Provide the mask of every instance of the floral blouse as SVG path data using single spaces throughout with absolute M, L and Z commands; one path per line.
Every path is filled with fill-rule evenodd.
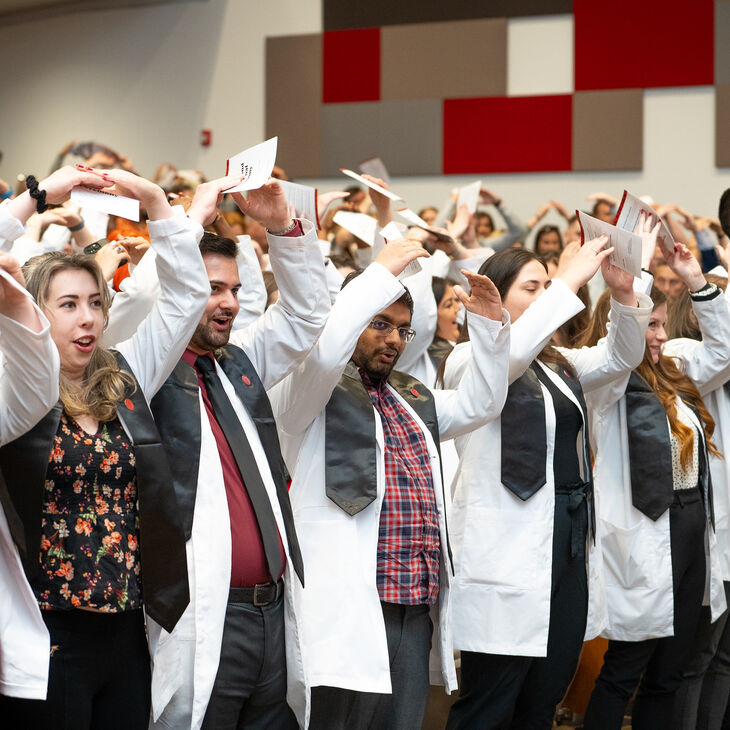
M 41 609 L 67 609 L 85 607 L 111 612 L 141 608 L 141 585 L 139 556 L 137 490 L 134 447 L 118 419 L 99 424 L 96 434 L 88 434 L 70 417 L 64 413 L 55 436 L 46 475 L 40 551 L 40 571 L 32 586 Z

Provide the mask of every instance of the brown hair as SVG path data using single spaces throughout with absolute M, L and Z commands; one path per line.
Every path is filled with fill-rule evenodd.
M 113 420 L 116 416 L 117 404 L 126 396 L 128 386 L 135 386 L 135 381 L 131 374 L 120 368 L 114 355 L 110 350 L 97 345 L 84 372 L 84 381 L 80 387 L 70 381 L 61 371 L 59 380 L 61 401 L 65 412 L 70 416 L 89 415 L 102 422 Z M 23 268 L 27 289 L 33 296 L 41 309 L 45 308 L 52 279 L 59 272 L 72 270 L 89 272 L 97 285 L 100 293 L 105 328 L 108 321 L 108 313 L 111 302 L 109 291 L 100 268 L 92 256 L 84 254 L 67 254 L 60 252 L 51 252 L 30 259 Z
M 610 304 L 611 292 L 607 288 L 601 295 L 597 301 L 595 308 L 586 328 L 578 335 L 575 347 L 591 347 L 596 345 L 601 338 L 605 336 L 607 330 L 607 326 L 610 309 Z
M 535 261 L 539 262 L 547 272 L 547 268 L 542 258 L 529 249 L 509 247 L 498 252 L 487 259 L 479 268 L 478 273 L 489 277 L 499 291 L 500 297 L 504 300 L 522 268 L 528 263 Z M 569 372 L 574 374 L 574 369 L 567 359 L 553 345 L 547 344 L 536 358 L 547 364 L 558 364 Z M 448 354 L 442 361 L 437 372 L 436 383 L 443 388 L 443 378 Z M 466 319 L 461 327 L 458 343 L 469 341 L 468 327 Z
M 695 318 L 691 316 L 692 311 L 691 300 L 688 289 L 684 287 L 679 295 L 670 299 L 668 305 L 668 312 L 667 335 L 669 339 L 682 338 L 688 338 L 698 340 L 702 339 L 700 328 Z M 728 278 L 706 273 L 705 277 L 708 282 L 716 285 L 724 291 L 727 286 Z
M 692 458 L 694 443 L 694 429 L 683 424 L 677 416 L 676 397 L 678 396 L 686 403 L 695 408 L 698 413 L 705 436 L 708 452 L 717 457 L 721 456 L 715 445 L 711 440 L 715 427 L 715 423 L 692 380 L 679 369 L 674 358 L 660 354 L 657 363 L 653 362 L 650 352 L 645 345 L 644 356 L 636 371 L 652 389 L 661 402 L 665 410 L 672 434 L 676 437 L 680 447 L 680 464 L 686 469 Z M 600 298 L 592 322 L 583 339 L 584 344 L 593 344 L 606 334 L 609 307 L 607 298 L 604 304 Z M 651 296 L 654 310 L 668 301 L 666 295 L 652 285 Z M 605 316 L 599 314 L 599 310 L 603 305 L 606 309 Z

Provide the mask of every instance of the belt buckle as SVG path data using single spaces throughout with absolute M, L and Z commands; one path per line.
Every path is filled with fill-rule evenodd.
M 258 595 L 259 588 L 264 589 L 271 585 L 269 582 L 264 584 L 255 584 L 254 588 L 253 605 L 259 607 L 268 605 L 272 600 L 259 600 Z

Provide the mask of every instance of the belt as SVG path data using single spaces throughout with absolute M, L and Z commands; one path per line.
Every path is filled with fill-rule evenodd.
M 571 518 L 571 557 L 576 558 L 580 552 L 581 546 L 585 547 L 586 536 L 579 510 L 585 500 L 587 507 L 589 529 L 593 534 L 592 519 L 592 507 L 593 493 L 591 484 L 582 481 L 573 485 L 555 488 L 556 495 L 568 496 L 567 510 Z
M 228 601 L 234 603 L 250 603 L 256 606 L 264 606 L 269 605 L 277 601 L 283 593 L 284 585 L 281 579 L 276 583 L 267 583 L 257 584 L 251 587 L 230 587 Z

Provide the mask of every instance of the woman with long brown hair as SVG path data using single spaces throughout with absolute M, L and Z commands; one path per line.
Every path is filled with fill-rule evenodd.
M 730 611 L 726 610 L 714 623 L 709 606 L 703 606 L 693 643 L 692 651 L 683 671 L 683 679 L 675 703 L 675 730 L 721 730 L 730 694 Z M 703 344 L 704 339 L 689 291 L 685 289 L 669 303 L 667 332 L 670 339 L 663 348 L 664 355 L 679 357 L 677 361 L 696 385 L 716 425 L 713 437 L 723 455 L 730 455 L 730 362 L 707 357 L 707 350 Z M 730 606 L 730 476 L 727 459 L 710 455 L 710 470 L 712 477 L 714 524 L 726 601 Z M 707 273 L 706 280 L 726 292 L 728 278 Z M 730 723 L 729 715 L 725 724 Z
M 730 313 L 721 290 L 706 282 L 697 260 L 679 243 L 673 252 L 663 252 L 669 264 L 687 288 L 704 342 L 691 355 L 679 352 L 672 358 L 665 353 L 667 308 L 666 298 L 657 288 L 652 289 L 653 308 L 647 331 L 644 358 L 625 383 L 621 396 L 612 406 L 602 406 L 600 390 L 586 398 L 593 411 L 593 436 L 596 442 L 595 481 L 600 502 L 599 527 L 605 571 L 608 623 L 603 635 L 611 641 L 586 713 L 585 730 L 619 730 L 627 702 L 638 686 L 631 725 L 638 730 L 672 728 L 675 697 L 691 647 L 704 596 L 708 595 L 714 619 L 726 608 L 712 522 L 712 491 L 709 462 L 720 455 L 712 440 L 715 424 L 701 397 L 698 384 L 727 363 L 730 352 Z M 711 559 L 706 563 L 706 545 Z
M 27 286 L 50 323 L 51 336 L 60 356 L 60 400 L 29 432 L 0 448 L 0 469 L 6 487 L 0 493 L 10 532 L 0 542 L 3 558 L 17 569 L 0 577 L 0 589 L 18 634 L 0 647 L 0 662 L 23 681 L 23 687 L 4 687 L 0 713 L 11 727 L 49 727 L 83 730 L 93 727 L 146 728 L 150 705 L 150 663 L 143 621 L 152 619 L 170 632 L 188 602 L 185 543 L 168 468 L 148 403 L 175 366 L 208 302 L 210 287 L 198 246 L 203 224 L 213 216 L 219 192 L 239 181 L 240 176 L 204 185 L 188 213 L 170 208 L 163 191 L 155 184 L 119 169 L 98 174 L 108 191 L 138 199 L 148 213 L 152 245 L 156 251 L 161 293 L 156 305 L 131 338 L 110 351 L 100 345 L 110 305 L 109 290 L 97 262 L 88 255 L 51 253 L 30 261 L 25 270 Z
M 647 296 L 634 294 L 632 276 L 608 263 L 605 237 L 586 243 L 557 277 L 549 283 L 545 263 L 531 251 L 507 248 L 487 260 L 480 271 L 495 282 L 512 323 L 508 398 L 499 418 L 455 442 L 461 458 L 453 489 L 453 504 L 449 522 L 456 573 L 452 583 L 452 628 L 455 647 L 461 650 L 461 692 L 451 711 L 447 728 L 551 729 L 555 710 L 574 674 L 585 636 L 592 638 L 603 628 L 605 611 L 600 599 L 597 551 L 594 544 L 592 482 L 584 392 L 618 380 L 640 361 L 650 304 Z M 584 308 L 576 292 L 601 268 L 612 295 L 609 334 L 598 346 L 579 350 L 556 348 L 549 343 L 557 328 Z M 450 389 L 459 381 L 470 343 L 461 342 L 445 360 L 443 384 Z

